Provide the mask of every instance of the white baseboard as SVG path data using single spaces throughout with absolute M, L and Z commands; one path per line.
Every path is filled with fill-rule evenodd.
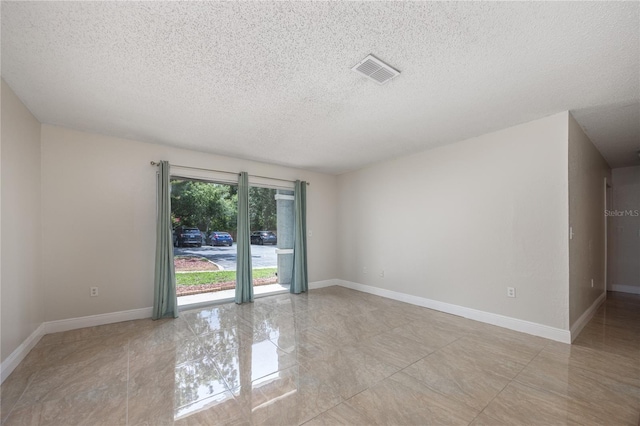
M 20 346 L 14 350 L 6 360 L 1 363 L 0 370 L 0 384 L 4 381 L 28 354 L 31 350 L 45 334 L 67 331 L 82 328 L 108 324 L 132 320 L 148 318 L 152 317 L 152 307 L 102 314 L 61 320 L 46 322 L 42 323 Z
M 460 316 L 474 320 L 570 344 L 573 332 L 586 314 L 581 317 L 570 331 L 509 317 L 411 295 L 348 281 L 333 279 L 308 283 L 310 289 L 317 289 L 336 285 L 440 311 Z M 4 381 L 45 334 L 53 333 L 132 320 L 148 318 L 152 317 L 152 307 L 138 309 L 46 322 L 42 324 L 0 365 L 0 383 Z M 588 312 L 597 310 L 596 302 Z
M 640 294 L 640 286 L 622 285 L 617 284 L 613 284 L 610 289 L 611 291 L 627 293 L 636 294 Z
M 54 321 L 44 322 L 45 334 L 67 331 L 82 328 L 140 319 L 151 318 L 152 314 L 152 307 L 122 311 L 88 316 Z
M 45 328 L 43 323 L 1 363 L 0 370 L 0 384 L 9 376 L 28 354 L 31 350 L 39 341 L 45 333 Z
M 339 280 L 335 279 L 330 279 L 328 280 L 318 281 L 309 283 L 309 289 L 317 289 L 327 287 L 340 285 Z
M 341 280 L 336 280 L 340 286 L 420 306 L 463 317 L 477 321 L 545 338 L 564 343 L 571 343 L 571 335 L 570 331 L 501 315 L 420 297 L 353 282 Z
M 592 318 L 600 306 L 606 299 L 606 294 L 604 291 L 594 302 L 580 317 L 573 325 L 571 328 L 571 343 L 575 340 L 582 330 L 586 325 Z
M 61 332 L 82 328 L 140 319 L 150 318 L 152 315 L 152 307 L 144 308 L 74 318 L 45 322 L 40 325 L 29 337 L 0 364 L 0 384 L 6 379 L 27 355 L 31 350 L 45 334 Z M 318 281 L 309 283 L 309 289 L 315 289 L 338 285 L 338 280 L 333 279 L 331 280 Z

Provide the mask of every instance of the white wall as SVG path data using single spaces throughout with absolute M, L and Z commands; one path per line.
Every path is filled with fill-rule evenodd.
M 568 193 L 567 158 L 568 114 L 564 112 L 556 115 L 418 154 L 385 162 L 339 176 L 339 214 L 340 278 L 345 280 L 568 330 L 569 325 L 568 310 Z M 517 298 L 507 298 L 506 290 L 510 286 L 517 288 Z M 378 273 L 384 269 L 385 275 L 382 279 Z
M 41 199 L 40 170 L 41 153 L 40 148 L 40 124 L 16 96 L 6 83 L 2 79 L 1 86 L 1 225 L 2 232 L 1 245 L 1 279 L 0 283 L 1 303 L 1 360 L 5 361 L 9 355 L 21 345 L 43 322 L 43 290 L 41 268 Z
M 605 210 L 605 177 L 610 183 L 611 173 L 609 166 L 572 116 L 569 114 L 569 222 L 573 232 L 573 237 L 569 243 L 570 295 L 570 324 L 573 325 L 605 291 Z M 590 285 L 593 278 L 593 287 Z
M 610 249 L 611 247 L 609 282 L 612 284 L 610 290 L 628 292 L 640 294 L 640 217 L 638 213 L 640 209 L 640 166 L 612 169 L 612 209 L 621 212 L 622 216 L 612 216 L 609 223 L 611 239 Z
M 308 228 L 314 232 L 308 241 L 309 280 L 316 281 L 336 278 L 337 244 L 335 240 L 337 225 L 337 177 L 295 169 L 219 156 L 43 125 L 42 130 L 42 190 L 44 266 L 47 305 L 44 319 L 48 321 L 148 307 L 152 305 L 155 243 L 156 168 L 149 165 L 150 160 L 167 160 L 174 164 L 233 171 L 246 171 L 252 174 L 287 179 L 303 179 L 311 182 L 308 192 Z M 89 297 L 90 286 L 99 286 L 100 297 Z

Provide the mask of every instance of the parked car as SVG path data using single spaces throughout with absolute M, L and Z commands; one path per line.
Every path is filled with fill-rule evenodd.
M 193 227 L 177 227 L 174 231 L 175 237 L 175 247 L 184 247 L 190 245 L 198 247 L 202 247 L 202 235 L 201 231 L 197 228 Z
M 268 244 L 273 244 L 273 245 L 277 244 L 277 237 L 275 233 L 271 231 L 256 231 L 251 234 L 250 238 L 251 240 L 251 244 L 257 244 L 261 245 Z
M 214 231 L 209 236 L 209 244 L 213 246 L 232 246 L 233 242 L 232 236 L 227 232 L 220 232 Z

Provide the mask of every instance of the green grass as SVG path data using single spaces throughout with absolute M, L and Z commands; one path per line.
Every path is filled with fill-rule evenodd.
M 184 272 L 176 273 L 176 285 L 189 286 L 205 284 L 231 282 L 236 280 L 236 271 L 213 271 L 209 272 Z M 276 276 L 277 268 L 261 268 L 259 269 L 254 269 L 252 273 L 253 278 L 268 278 Z

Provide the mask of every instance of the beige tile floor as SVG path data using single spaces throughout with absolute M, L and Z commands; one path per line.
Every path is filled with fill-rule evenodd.
M 640 296 L 612 294 L 573 345 L 566 345 L 343 288 L 331 287 L 296 296 L 282 295 L 259 299 L 248 305 L 225 304 L 184 312 L 178 320 L 141 320 L 46 335 L 1 387 L 2 425 L 86 425 L 253 424 L 296 425 L 368 424 L 403 425 L 447 424 L 474 425 L 567 424 L 638 425 L 640 414 Z

